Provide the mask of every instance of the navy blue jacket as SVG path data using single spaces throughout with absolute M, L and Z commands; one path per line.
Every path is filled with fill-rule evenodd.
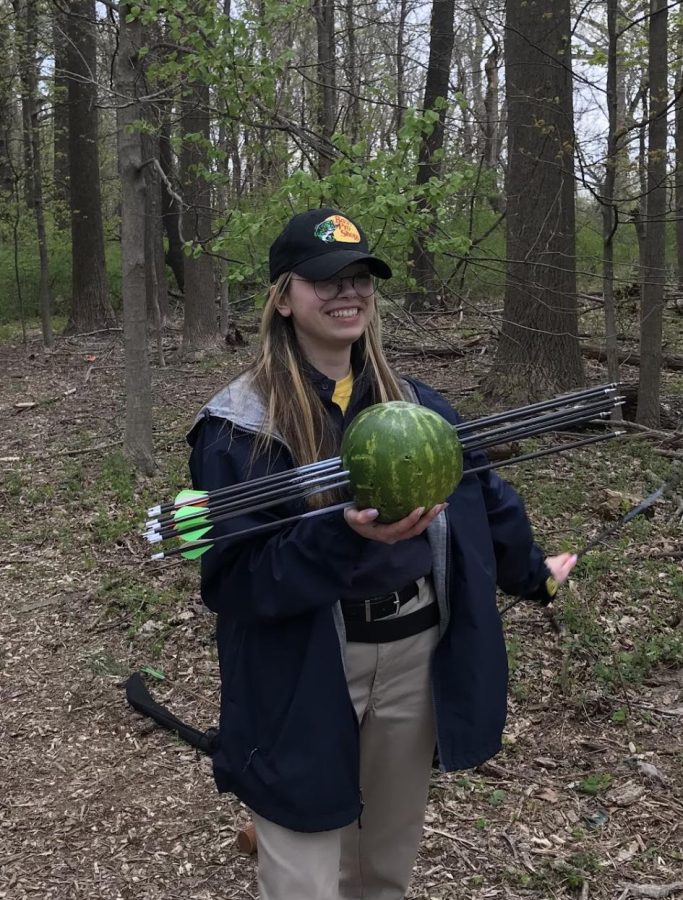
M 220 747 L 214 758 L 214 774 L 219 792 L 232 792 L 259 815 L 293 830 L 316 831 L 342 827 L 360 815 L 359 730 L 344 674 L 345 637 L 339 601 L 348 594 L 353 563 L 367 541 L 347 526 L 341 512 L 315 517 L 249 540 L 223 542 L 202 557 L 202 598 L 217 615 L 217 637 L 221 679 Z M 506 713 L 507 667 L 504 639 L 495 600 L 496 584 L 512 595 L 532 595 L 543 578 L 543 552 L 535 545 L 521 498 L 492 471 L 464 478 L 449 499 L 449 508 L 428 527 L 433 560 L 433 577 L 441 615 L 441 636 L 433 657 L 432 674 L 439 760 L 446 771 L 474 767 L 499 751 Z M 269 458 L 252 459 L 253 439 L 264 413 L 243 375 L 206 405 L 188 438 L 193 448 L 190 465 L 195 488 L 209 490 L 292 467 L 291 455 L 280 442 Z M 427 386 L 413 381 L 408 383 L 416 400 L 455 424 L 461 420 L 443 397 Z M 229 522 L 231 531 L 305 511 L 298 500 Z M 474 467 L 484 462 L 484 454 L 467 454 L 464 465 Z

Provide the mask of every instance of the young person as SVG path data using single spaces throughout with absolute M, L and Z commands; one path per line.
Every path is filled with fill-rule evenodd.
M 463 478 L 453 494 L 431 510 L 417 509 L 398 523 L 377 524 L 377 510 L 352 508 L 303 520 L 248 539 L 221 542 L 202 557 L 202 597 L 216 614 L 221 681 L 220 747 L 213 760 L 218 790 L 235 793 L 252 811 L 257 832 L 259 889 L 262 900 L 399 900 L 405 895 L 419 845 L 435 746 L 444 771 L 477 766 L 499 750 L 506 709 L 506 652 L 495 598 L 496 584 L 509 593 L 547 601 L 548 584 L 564 582 L 576 559 L 568 554 L 546 558 L 534 541 L 521 499 L 492 471 Z M 314 209 L 293 217 L 270 249 L 271 290 L 262 315 L 260 349 L 255 363 L 203 407 L 190 434 L 192 478 L 195 488 L 211 490 L 338 455 L 342 432 L 360 410 L 374 403 L 403 398 L 426 405 L 455 425 L 459 417 L 436 391 L 393 372 L 382 351 L 374 279 L 391 277 L 389 266 L 371 253 L 360 226 L 335 209 Z M 234 531 L 305 512 L 303 500 L 242 516 L 224 529 Z M 465 465 L 476 466 L 482 459 L 471 453 Z

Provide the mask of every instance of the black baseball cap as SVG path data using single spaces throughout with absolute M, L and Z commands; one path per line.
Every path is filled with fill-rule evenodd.
M 330 208 L 320 208 L 297 214 L 290 220 L 270 248 L 269 259 L 271 284 L 283 273 L 291 271 L 311 281 L 329 278 L 352 263 L 365 262 L 373 275 L 383 279 L 391 278 L 392 274 L 390 267 L 380 259 L 370 254 L 367 239 L 359 225 L 340 212 Z

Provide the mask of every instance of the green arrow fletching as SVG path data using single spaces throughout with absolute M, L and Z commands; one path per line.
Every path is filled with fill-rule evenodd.
M 186 559 L 193 560 L 198 558 L 215 545 L 210 544 L 199 547 L 192 548 L 181 552 L 180 556 Z
M 197 528 L 192 530 L 187 530 L 177 536 L 183 541 L 188 542 L 198 540 L 203 537 L 211 530 L 212 526 L 207 516 L 207 510 L 203 507 L 188 505 L 181 508 L 173 512 L 173 518 L 178 527 L 182 526 L 186 529 L 188 526 L 197 526 Z
M 185 504 L 198 501 L 201 502 L 207 500 L 208 494 L 206 491 L 196 491 L 189 489 L 184 489 L 179 492 L 174 501 L 177 504 Z

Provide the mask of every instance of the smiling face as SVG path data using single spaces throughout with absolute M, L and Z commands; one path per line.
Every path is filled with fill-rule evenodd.
M 352 344 L 364 334 L 374 314 L 375 308 L 374 294 L 363 298 L 352 284 L 352 277 L 361 274 L 369 274 L 367 266 L 361 262 L 343 268 L 331 281 L 342 280 L 342 289 L 333 300 L 322 300 L 317 296 L 313 282 L 304 279 L 297 275 L 292 276 L 287 291 L 278 304 L 277 308 L 280 315 L 291 318 L 296 336 L 304 356 L 320 370 L 320 361 L 330 357 L 338 358 L 341 353 L 350 353 Z

